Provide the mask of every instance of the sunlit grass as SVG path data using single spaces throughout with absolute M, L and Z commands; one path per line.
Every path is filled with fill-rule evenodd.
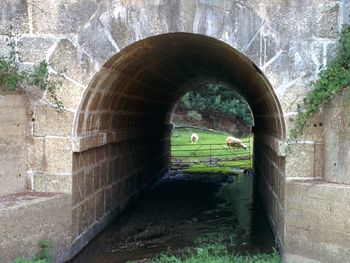
M 171 145 L 171 152 L 173 161 L 187 162 L 191 162 L 206 161 L 210 159 L 221 160 L 231 160 L 235 158 L 249 158 L 251 154 L 251 149 L 235 148 L 229 148 L 226 144 L 226 137 L 232 135 L 227 133 L 220 133 L 198 130 L 200 129 L 194 129 L 185 128 L 181 129 L 177 129 L 173 130 Z M 196 133 L 199 135 L 199 139 L 196 144 L 192 144 L 190 137 L 192 133 Z M 247 137 L 243 138 L 240 138 L 244 143 L 250 146 L 252 145 L 252 137 Z

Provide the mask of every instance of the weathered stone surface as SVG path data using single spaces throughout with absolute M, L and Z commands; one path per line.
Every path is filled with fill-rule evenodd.
M 70 138 L 64 138 L 47 137 L 45 140 L 45 154 L 46 162 L 45 173 L 53 174 L 62 173 L 71 173 L 72 169 L 72 154 L 71 143 Z
M 302 133 L 297 135 L 296 140 L 301 141 L 312 141 L 320 143 L 323 143 L 325 138 L 325 130 L 324 115 L 321 111 L 320 113 L 316 113 L 312 116 L 310 116 Z M 287 129 L 288 131 L 286 136 L 290 138 L 291 134 L 291 131 L 296 128 L 297 113 L 286 116 L 285 118 Z M 290 139 L 294 140 L 294 137 Z
M 44 106 L 39 106 L 35 109 L 34 114 L 34 136 L 48 136 L 46 135 L 54 136 L 70 136 L 72 132 L 72 126 L 74 115 L 74 113 L 69 111 L 64 111 L 58 112 L 53 108 L 46 105 L 42 105 Z
M 37 173 L 34 175 L 33 182 L 33 188 L 35 191 L 42 192 L 67 193 L 71 193 L 72 191 L 72 176 L 70 175 L 53 175 L 47 174 Z
M 309 182 L 295 181 L 288 181 L 286 191 L 285 244 L 285 253 L 297 255 L 317 260 L 321 262 L 342 262 L 346 261 L 350 252 L 349 223 L 348 216 L 350 212 L 350 207 L 347 200 L 350 196 L 350 187 L 346 185 L 332 184 L 314 181 Z
M 315 155 L 316 149 L 316 144 L 312 143 L 298 143 L 296 144 L 289 144 L 287 147 L 286 165 L 285 172 L 287 178 L 294 177 L 317 177 L 316 170 L 317 169 L 316 164 Z
M 27 171 L 27 158 L 26 147 L 27 125 L 27 101 L 25 96 L 19 95 L 1 95 L 0 98 L 0 179 L 2 183 L 0 185 L 0 196 L 21 191 L 26 190 L 28 186 Z
M 34 171 L 40 171 L 44 169 L 46 165 L 46 160 L 44 154 L 44 145 L 45 139 L 42 137 L 34 137 L 33 139 L 29 141 L 27 145 L 28 149 L 28 169 Z
M 7 34 L 9 30 L 11 30 L 20 33 L 28 33 L 29 29 L 28 20 L 28 11 L 27 0 L 4 0 L 0 2 L 0 34 Z
M 135 37 L 133 34 L 134 33 L 131 24 L 127 23 L 127 21 L 123 19 L 120 15 L 116 14 L 116 16 L 108 19 L 105 19 L 104 24 L 104 25 L 108 27 L 109 31 L 111 32 L 111 36 L 116 43 L 119 48 L 123 48 L 132 43 Z
M 48 240 L 50 245 L 50 252 L 53 258 L 53 262 L 63 262 L 67 257 L 71 242 L 71 234 L 70 230 L 71 222 L 71 200 L 70 195 L 64 194 L 54 194 L 22 193 L 16 195 L 0 198 L 0 252 L 2 262 L 11 262 L 18 257 L 32 258 L 39 250 L 39 242 L 42 240 Z
M 348 0 L 342 0 L 340 5 L 341 23 L 343 25 L 349 24 L 350 18 L 350 1 Z
M 78 38 L 78 42 L 82 48 L 90 54 L 100 63 L 106 62 L 106 61 L 120 50 L 115 49 L 118 47 L 113 46 L 113 40 L 108 38 L 107 34 L 110 34 L 106 30 L 103 25 L 99 19 L 95 19 L 89 23 L 89 25 L 79 32 Z M 105 48 L 100 49 L 101 45 Z
M 94 61 L 88 55 L 78 48 L 74 46 L 72 42 L 67 39 L 62 39 L 58 44 L 49 61 L 55 70 L 59 72 L 66 72 L 65 74 L 72 79 L 83 85 L 88 85 L 88 84 L 96 70 L 96 65 Z
M 318 25 L 316 35 L 317 33 L 317 37 L 324 38 L 335 38 L 338 36 L 339 24 L 339 19 L 338 21 L 340 7 L 339 3 L 332 3 L 328 5 L 326 3 L 323 8 L 322 12 L 318 18 L 317 25 Z
M 56 94 L 59 100 L 63 101 L 64 108 L 70 111 L 75 111 L 78 107 L 82 97 L 82 95 L 84 91 L 84 86 L 77 85 L 77 84 L 64 78 L 56 76 L 57 75 L 51 75 L 51 79 L 52 77 L 57 83 L 62 82 L 62 85 L 58 85 L 57 87 Z M 50 100 L 50 97 L 46 99 Z
M 59 1 L 53 0 L 33 0 L 30 5 L 33 11 L 32 15 L 33 31 L 34 33 L 55 34 L 73 33 L 77 32 L 79 28 L 83 27 L 89 20 L 92 15 L 96 11 L 99 1 L 95 0 L 82 0 L 78 1 L 60 0 Z
M 22 60 L 22 61 L 26 62 L 37 63 L 42 61 L 45 60 L 49 50 L 57 41 L 56 39 L 52 39 L 47 37 L 21 37 L 18 42 L 18 51 Z
M 350 183 L 349 168 L 350 170 L 349 162 L 350 154 L 349 150 L 350 144 L 350 138 L 349 117 L 350 109 L 348 105 L 348 96 L 346 92 L 344 92 L 337 96 L 329 103 L 325 106 L 324 110 L 325 118 L 324 116 L 325 128 L 325 179 L 330 182 L 346 183 Z
M 6 39 L 8 37 L 4 36 L 1 36 L 0 34 L 0 45 L 1 47 L 0 52 L 0 56 L 3 57 L 7 57 L 9 55 L 10 49 L 8 46 L 8 42 L 9 43 Z

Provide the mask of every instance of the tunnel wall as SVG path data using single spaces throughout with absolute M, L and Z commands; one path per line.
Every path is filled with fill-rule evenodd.
M 280 249 L 284 249 L 284 217 L 285 205 L 284 201 L 285 195 L 285 175 L 284 173 L 285 157 L 279 155 L 272 149 L 259 140 L 256 135 L 254 146 L 254 168 L 256 183 L 260 191 L 266 212 L 271 225 L 271 228 L 274 233 L 276 242 Z
M 270 101 L 273 93 L 277 104 L 281 104 L 281 110 L 277 113 L 286 125 L 285 132 L 267 132 L 270 126 L 275 127 L 279 126 L 271 116 L 255 116 L 256 122 L 264 131 L 256 131 L 256 161 L 269 216 L 273 226 L 282 222 L 277 207 L 288 209 L 279 198 L 279 193 L 284 193 L 281 187 L 283 166 L 280 162 L 285 159 L 285 181 L 313 179 L 322 180 L 324 175 L 323 165 L 317 165 L 318 156 L 323 154 L 323 140 L 319 133 L 320 127 L 311 126 L 310 130 L 296 141 L 290 141 L 289 151 L 283 152 L 283 142 L 289 135 L 289 130 L 293 127 L 297 106 L 303 99 L 309 88 L 309 81 L 314 79 L 320 66 L 327 64 L 336 49 L 337 32 L 348 19 L 349 1 L 318 0 L 298 1 L 260 1 L 252 0 L 241 2 L 234 1 L 182 0 L 169 2 L 156 0 L 134 1 L 121 0 L 109 1 L 82 0 L 78 1 L 1 1 L 0 45 L 6 47 L 6 33 L 9 26 L 18 32 L 19 51 L 23 54 L 22 58 L 28 68 L 44 59 L 50 63 L 52 77 L 62 70 L 64 78 L 57 95 L 65 104 L 65 110 L 59 114 L 46 102 L 51 100 L 46 92 L 28 90 L 30 109 L 28 113 L 31 117 L 28 143 L 28 178 L 34 191 L 66 192 L 72 195 L 74 206 L 72 236 L 74 254 L 104 226 L 103 218 L 107 218 L 110 211 L 122 205 L 135 192 L 132 186 L 111 209 L 105 196 L 110 196 L 119 183 L 137 177 L 132 174 L 112 176 L 112 182 L 108 183 L 108 171 L 117 166 L 118 155 L 110 154 L 110 149 L 127 144 L 132 145 L 142 137 L 138 135 L 128 139 L 115 131 L 107 132 L 108 127 L 101 127 L 103 132 L 98 132 L 100 117 L 108 119 L 113 116 L 91 114 L 79 131 L 82 136 L 78 136 L 75 124 L 80 115 L 83 99 L 106 61 L 133 43 L 149 37 L 174 32 L 186 32 L 212 37 L 230 45 L 253 61 L 262 71 L 273 87 L 272 93 L 261 94 L 251 103 L 262 109 L 267 105 L 264 96 Z M 101 170 L 107 178 L 107 185 L 95 184 L 95 170 Z M 277 225 L 275 232 L 283 239 L 291 228 L 285 227 L 283 236 Z M 161 148 L 167 149 L 169 142 L 165 138 L 163 142 L 153 142 Z M 101 211 L 103 194 L 103 215 L 95 216 L 95 211 Z M 161 160 L 155 174 L 164 168 Z M 290 253 L 300 253 L 289 245 Z M 5 48 L 0 50 L 1 55 L 10 51 Z M 99 98 L 94 96 L 95 104 L 99 104 Z M 145 163 L 152 163 L 146 155 Z M 135 133 L 144 133 L 144 127 Z M 90 128 L 91 133 L 86 133 L 86 127 Z M 163 119 L 160 125 L 168 125 Z M 152 151 L 158 147 L 148 146 Z M 135 134 L 130 129 L 126 134 Z M 129 156 L 124 155 L 126 163 Z M 272 178 L 278 178 L 278 184 Z M 81 186 L 82 192 L 77 193 Z M 312 257 L 310 253 L 304 256 Z
M 124 131 L 124 136 L 129 137 L 134 133 L 133 138 L 114 141 L 99 147 L 94 147 L 78 153 L 74 153 L 73 158 L 74 173 L 72 177 L 73 183 L 72 198 L 73 202 L 72 221 L 73 219 L 72 227 L 73 249 L 72 254 L 76 253 L 82 248 L 98 233 L 129 203 L 141 193 L 142 189 L 147 188 L 151 184 L 153 180 L 167 172 L 169 159 L 169 137 L 170 131 L 164 134 L 144 130 L 140 131 L 135 130 Z

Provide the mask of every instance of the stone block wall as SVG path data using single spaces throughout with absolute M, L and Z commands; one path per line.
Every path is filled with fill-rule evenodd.
M 23 95 L 10 94 L 8 95 L 0 95 L 0 183 L 0 196 L 26 190 L 29 186 L 29 181 L 27 177 L 27 137 L 28 123 L 27 110 L 28 102 L 27 97 Z
M 13 262 L 17 257 L 33 258 L 40 249 L 39 245 L 40 241 L 45 240 L 49 241 L 50 253 L 52 257 L 52 263 L 64 262 L 68 258 L 71 244 L 71 196 L 67 194 L 41 193 L 24 192 L 0 197 L 0 263 L 8 263 Z
M 145 176 L 152 170 L 152 177 L 164 170 L 168 161 L 169 141 L 164 134 L 158 134 L 158 141 L 150 138 L 147 152 L 142 150 L 140 133 L 148 133 L 149 127 L 139 127 L 135 132 L 130 129 L 133 124 L 152 121 L 164 124 L 171 113 L 168 102 L 175 103 L 190 82 L 180 83 L 184 75 L 192 76 L 185 66 L 189 64 L 179 60 L 179 64 L 172 64 L 169 58 L 184 56 L 183 50 L 175 55 L 169 48 L 174 44 L 173 40 L 158 43 L 160 50 L 170 56 L 157 60 L 152 56 L 135 61 L 130 71 L 124 71 L 127 65 L 141 53 L 150 54 L 153 47 L 151 43 L 145 44 L 138 42 L 138 48 L 122 59 L 119 68 L 113 74 L 102 65 L 115 55 L 122 57 L 129 45 L 149 37 L 176 32 L 193 33 L 196 39 L 204 35 L 221 41 L 220 46 L 224 43 L 250 58 L 255 64 L 243 59 L 259 75 L 261 69 L 271 84 L 258 82 L 251 76 L 246 75 L 249 85 L 233 85 L 251 98 L 257 124 L 270 135 L 286 139 L 293 124 L 288 120 L 295 117 L 297 106 L 303 99 L 320 66 L 326 65 L 336 50 L 337 33 L 343 23 L 349 21 L 349 0 L 280 1 L 262 0 L 232 1 L 180 0 L 173 4 L 163 1 L 104 0 L 52 1 L 41 0 L 31 1 L 1 1 L 0 45 L 6 46 L 5 35 L 8 27 L 13 27 L 19 35 L 18 40 L 23 59 L 28 67 L 44 59 L 51 65 L 53 79 L 56 73 L 65 69 L 63 85 L 58 91 L 59 98 L 63 100 L 65 107 L 63 113 L 58 114 L 44 101 L 48 99 L 47 93 L 37 92 L 30 95 L 30 105 L 33 112 L 28 144 L 28 158 L 28 171 L 34 191 L 73 193 L 73 237 L 75 253 L 102 228 L 112 212 L 118 208 L 151 178 Z M 271 143 L 258 136 L 255 148 L 256 158 L 256 167 L 269 216 L 280 244 L 286 239 L 281 229 L 286 220 L 281 213 L 284 207 L 285 181 L 289 178 L 322 178 L 322 163 L 316 163 L 322 153 L 322 140 L 316 139 L 317 133 L 311 132 L 309 137 L 305 137 L 290 146 L 290 153 L 284 155 L 274 138 Z M 335 166 L 340 169 L 334 172 L 334 156 L 326 148 L 326 164 L 324 177 L 333 182 L 344 182 L 348 180 L 346 176 L 346 158 Z M 227 71 L 229 53 L 221 53 L 221 67 L 217 67 L 228 76 L 244 77 L 242 63 L 235 59 L 237 66 L 231 71 Z M 162 113 L 159 119 L 143 115 L 153 102 L 164 106 L 152 108 L 154 114 Z M 347 137 L 347 132 L 333 138 L 331 132 L 326 137 L 326 141 Z M 123 94 L 102 91 L 117 88 L 128 91 Z M 93 77 L 105 70 L 109 73 L 99 76 L 106 81 Z M 85 111 L 84 102 L 91 104 L 90 112 Z M 73 126 L 77 119 L 84 121 L 84 125 Z M 338 153 L 345 154 L 346 146 L 340 146 Z M 202 48 L 188 48 L 190 54 Z M 214 51 L 214 61 L 218 61 L 218 52 Z M 158 153 L 158 160 L 151 162 L 156 158 L 151 152 Z M 5 54 L 9 51 L 4 47 L 0 54 Z M 119 128 L 126 128 L 126 136 Z M 135 157 L 137 161 L 131 162 L 129 157 Z M 196 55 L 189 63 L 198 60 Z M 138 156 L 138 151 L 143 152 L 144 156 Z M 84 96 L 92 100 L 81 100 Z M 102 81 L 98 86 L 94 81 Z M 198 67 L 194 72 L 201 72 Z M 220 78 L 213 81 L 224 81 Z M 125 153 L 118 150 L 125 149 Z
M 349 219 L 350 209 L 349 201 L 350 197 L 350 189 L 349 185 L 329 183 L 322 181 L 288 180 L 286 184 L 285 197 L 285 228 L 284 247 L 286 262 L 322 262 L 326 263 L 339 262 L 347 262 L 350 254 L 350 223 Z
M 349 116 L 350 112 L 349 101 L 347 90 L 341 93 L 343 94 L 338 95 L 324 107 L 325 138 L 325 142 L 326 146 L 324 155 L 325 159 L 325 180 L 329 182 L 350 184 L 350 173 L 349 175 L 350 167 L 350 126 L 349 127 L 350 120 Z
M 145 136 L 124 141 L 111 143 L 79 152 L 74 153 L 73 160 L 72 202 L 73 206 L 72 215 L 72 240 L 73 244 L 72 255 L 76 253 L 83 247 L 100 231 L 110 222 L 113 217 L 121 211 L 130 200 L 135 197 L 156 178 L 167 172 L 169 161 L 169 134 L 164 138 L 152 135 L 146 133 Z
M 285 196 L 285 176 L 284 171 L 285 161 L 285 157 L 279 155 L 272 149 L 266 145 L 257 137 L 254 142 L 254 161 L 255 177 L 257 182 L 257 186 L 260 191 L 266 212 L 272 229 L 274 233 L 279 247 L 283 249 L 284 243 L 284 216 L 285 206 L 284 202 Z

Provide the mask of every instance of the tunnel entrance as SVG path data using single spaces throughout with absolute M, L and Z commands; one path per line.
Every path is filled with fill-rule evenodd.
M 126 48 L 111 58 L 94 77 L 84 94 L 75 119 L 74 135 L 75 147 L 73 157 L 73 209 L 72 213 L 74 242 L 89 240 L 96 234 L 143 189 L 151 185 L 155 179 L 169 172 L 171 131 L 173 127 L 171 120 L 176 103 L 191 87 L 212 83 L 217 83 L 234 88 L 243 96 L 250 106 L 254 120 L 254 168 L 257 180 L 274 233 L 279 244 L 283 244 L 284 184 L 284 157 L 278 151 L 278 141 L 286 136 L 282 110 L 273 89 L 261 71 L 244 55 L 227 44 L 207 36 L 185 33 L 173 33 L 151 37 L 135 43 Z
M 245 166 L 251 168 L 251 164 L 253 151 L 253 139 L 251 135 L 250 128 L 253 124 L 253 119 L 249 106 L 244 99 L 232 87 L 228 87 L 213 83 L 198 87 L 194 87 L 179 100 L 173 114 L 172 122 L 173 126 L 171 141 L 171 169 L 176 170 L 182 169 L 189 170 L 203 169 L 208 171 L 213 170 L 231 170 L 229 168 Z

